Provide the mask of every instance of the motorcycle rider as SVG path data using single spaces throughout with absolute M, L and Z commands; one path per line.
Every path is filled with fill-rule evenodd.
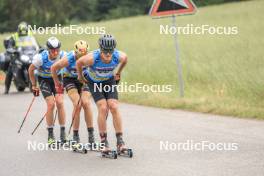
M 26 22 L 22 22 L 18 25 L 17 30 L 17 32 L 12 35 L 11 36 L 11 37 L 5 39 L 4 42 L 5 47 L 7 50 L 11 48 L 16 49 L 17 49 L 20 47 L 35 46 L 36 50 L 40 49 L 32 33 L 29 29 L 28 25 Z M 5 92 L 3 93 L 7 94 L 9 93 L 10 85 L 11 87 L 12 77 L 12 72 L 10 67 L 9 66 L 10 60 L 10 56 L 7 51 L 5 54 L 5 65 L 9 65 L 6 67 L 8 67 L 6 71 L 5 86 Z M 32 40 L 25 40 L 25 38 L 29 38 Z

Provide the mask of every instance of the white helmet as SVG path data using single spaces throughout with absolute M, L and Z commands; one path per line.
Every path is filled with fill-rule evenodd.
M 61 47 L 61 42 L 55 37 L 50 37 L 47 41 L 47 43 L 46 44 L 48 49 L 57 49 Z

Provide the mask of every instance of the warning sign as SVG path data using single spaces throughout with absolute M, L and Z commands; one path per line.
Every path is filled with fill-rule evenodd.
M 155 0 L 150 11 L 150 15 L 155 17 L 168 16 L 175 15 L 179 15 L 194 14 L 196 11 L 196 7 L 192 1 L 193 0 Z

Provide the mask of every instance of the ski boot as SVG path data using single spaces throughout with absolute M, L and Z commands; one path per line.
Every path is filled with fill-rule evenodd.
M 51 147 L 57 144 L 54 136 L 53 129 L 54 128 L 48 128 L 48 146 Z
M 105 133 L 101 135 L 100 133 L 101 138 L 101 142 L 100 147 L 104 147 L 99 149 L 101 150 L 101 156 L 105 158 L 116 159 L 117 159 L 117 152 L 113 150 L 112 151 L 109 147 L 109 144 L 107 138 L 107 134 Z
M 94 132 L 94 128 L 88 128 L 88 137 L 89 135 L 88 140 L 88 144 L 87 148 L 91 151 L 100 151 L 97 144 L 95 142 Z
M 75 152 L 85 154 L 87 153 L 87 150 L 84 145 L 80 143 L 80 140 L 78 131 L 76 131 L 74 130 L 73 138 L 72 143 L 72 148 L 73 152 Z
M 118 133 L 116 134 L 117 140 L 117 153 L 118 155 L 127 157 L 131 158 L 133 157 L 133 153 L 132 149 L 128 148 L 125 146 L 125 142 L 124 142 L 122 137 L 122 133 Z
M 60 142 L 59 140 L 60 145 L 63 145 L 68 143 L 68 140 L 66 139 L 65 128 L 66 127 L 61 127 L 60 132 Z

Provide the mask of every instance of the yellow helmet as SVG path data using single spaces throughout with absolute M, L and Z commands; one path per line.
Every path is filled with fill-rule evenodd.
M 78 41 L 76 41 L 74 45 L 76 54 L 79 56 L 77 57 L 80 57 L 84 55 L 88 52 L 89 48 L 89 46 L 86 41 L 80 40 Z

